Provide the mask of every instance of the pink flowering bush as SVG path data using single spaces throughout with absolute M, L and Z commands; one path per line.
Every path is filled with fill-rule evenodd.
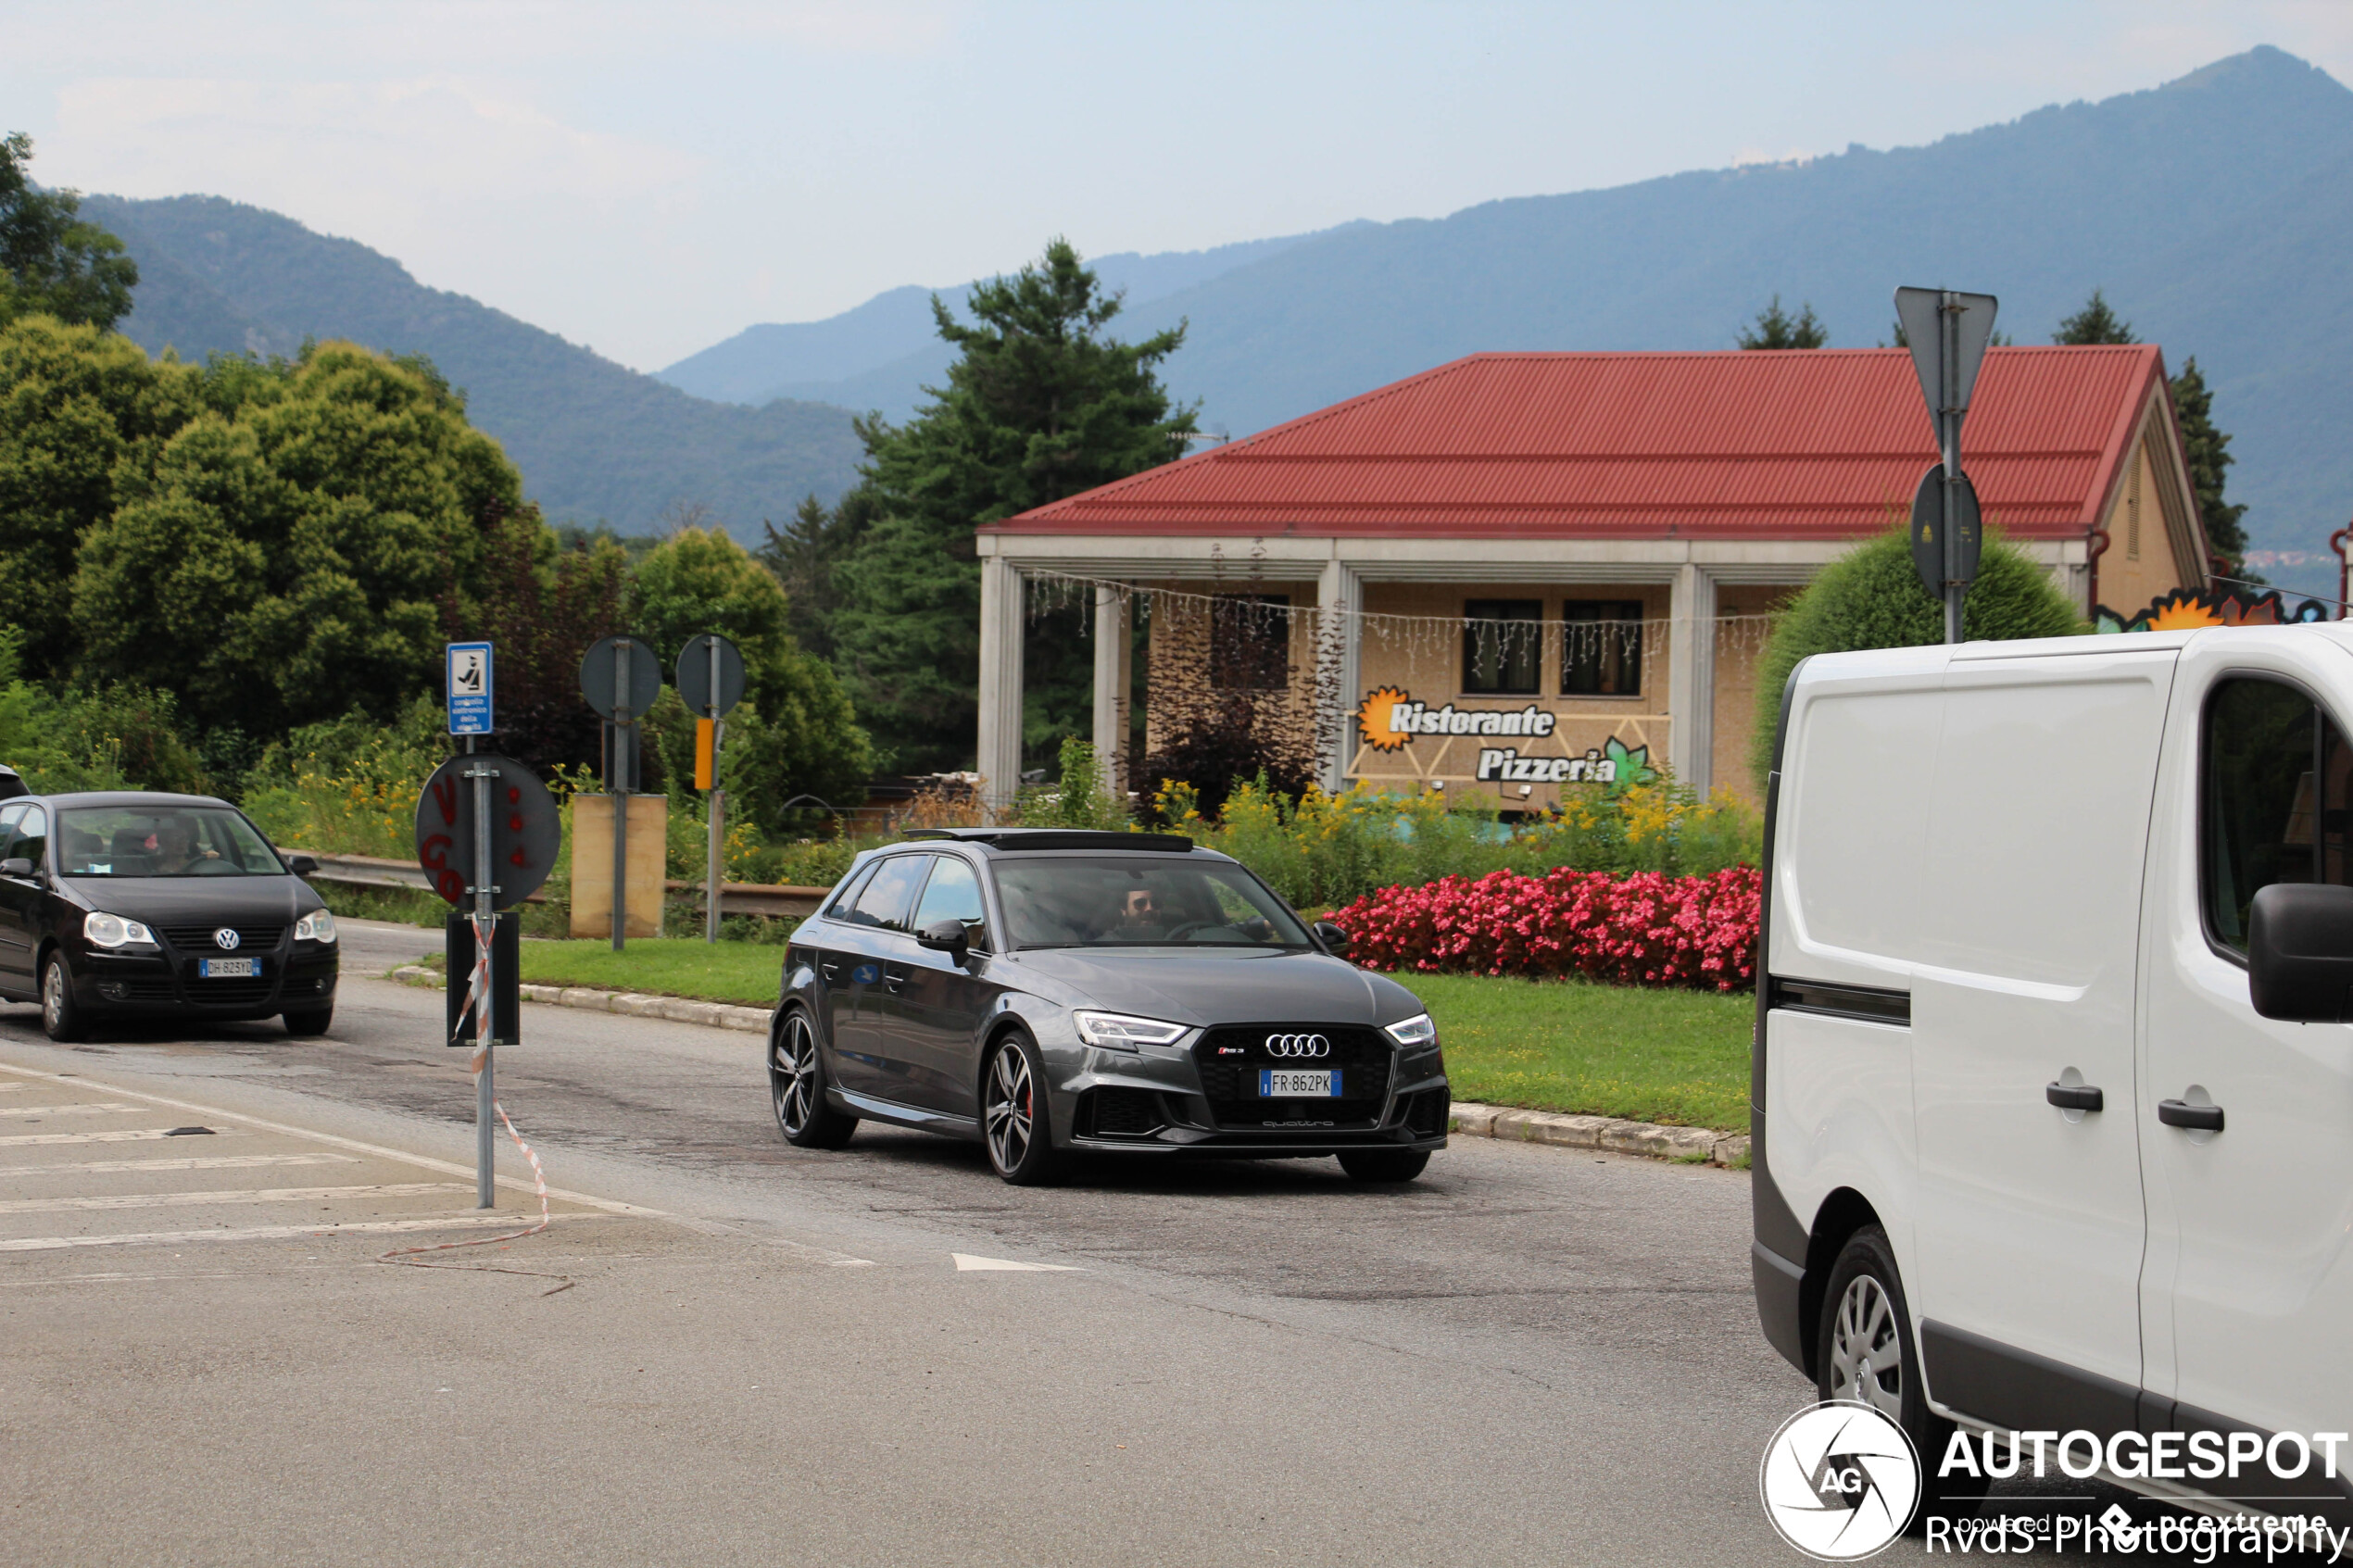
M 1737 866 L 1707 875 L 1671 878 L 1653 872 L 1624 876 L 1561 868 L 1535 877 L 1501 870 L 1475 879 L 1449 875 L 1417 886 L 1390 886 L 1365 896 L 1328 916 L 1353 939 L 1348 956 L 1365 968 L 1548 977 L 1576 974 L 1616 984 L 1731 991 L 1754 985 L 1762 879 L 1753 867 Z

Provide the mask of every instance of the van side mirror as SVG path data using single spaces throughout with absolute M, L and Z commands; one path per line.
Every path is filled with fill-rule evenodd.
M 13 857 L 0 860 L 0 877 L 19 879 L 31 879 L 33 874 L 33 863 L 29 858 Z
M 969 948 L 969 935 L 963 922 L 952 919 L 942 919 L 923 928 L 915 934 L 919 946 L 928 949 L 947 952 L 954 960 L 963 961 Z
M 2256 892 L 2249 922 L 2248 960 L 2251 1001 L 2259 1015 L 2279 1020 L 2309 1022 L 2353 1022 L 2353 887 L 2313 884 L 2273 884 Z
M 291 873 L 300 877 L 308 877 L 317 873 L 320 865 L 315 858 L 307 854 L 296 853 L 290 856 L 287 862 Z
M 1352 938 L 1344 930 L 1329 921 L 1318 921 L 1313 926 L 1314 933 L 1328 950 L 1336 955 L 1345 952 L 1352 944 Z

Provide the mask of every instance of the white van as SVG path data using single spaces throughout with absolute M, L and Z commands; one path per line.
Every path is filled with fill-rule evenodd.
M 1807 659 L 1787 688 L 1767 810 L 1766 899 L 1753 1077 L 1755 1290 L 1767 1337 L 1829 1398 L 1863 1399 L 1906 1424 L 1934 1480 L 1953 1434 L 2222 1434 L 2221 1444 L 2353 1432 L 2353 625 L 2334 622 L 1883 650 Z M 2344 1516 L 2353 1445 L 2288 1478 L 2261 1464 L 2203 1479 L 2176 1461 L 2148 1474 L 2146 1438 L 2108 1446 L 2141 1457 L 2108 1477 L 2194 1509 Z M 1983 1486 L 1963 1474 L 1943 1495 Z

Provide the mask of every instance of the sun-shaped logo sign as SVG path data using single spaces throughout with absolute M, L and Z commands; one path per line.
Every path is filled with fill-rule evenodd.
M 1394 709 L 1411 702 L 1409 695 L 1402 689 L 1384 686 L 1369 692 L 1357 712 L 1356 719 L 1366 744 L 1380 751 L 1392 752 L 1403 749 L 1410 741 L 1411 735 L 1398 727 Z

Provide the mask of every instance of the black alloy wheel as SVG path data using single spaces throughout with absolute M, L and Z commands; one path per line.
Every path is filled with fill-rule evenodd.
M 74 997 L 69 975 L 62 955 L 53 950 L 43 960 L 41 997 L 43 1031 L 50 1040 L 60 1043 L 71 1043 L 85 1038 L 88 1024 Z
M 290 1010 L 282 1015 L 283 1022 L 288 1035 L 298 1037 L 315 1037 L 324 1035 L 331 1027 L 333 1015 L 333 1009 L 332 1005 L 322 1009 L 304 1010 Z
M 982 1101 L 984 1140 L 992 1168 L 1008 1185 L 1035 1185 L 1050 1182 L 1059 1173 L 1063 1157 L 1052 1147 L 1051 1119 L 1042 1060 L 1034 1043 L 1025 1034 L 1011 1033 L 1002 1039 L 985 1068 Z
M 1430 1152 L 1427 1150 L 1368 1149 L 1346 1152 L 1337 1156 L 1342 1170 L 1351 1180 L 1359 1184 L 1401 1184 L 1412 1182 L 1421 1174 L 1428 1163 Z
M 773 1106 L 783 1137 L 794 1147 L 836 1150 L 849 1142 L 859 1119 L 833 1110 L 825 1103 L 823 1064 L 814 1033 L 806 1014 L 797 1010 L 788 1012 L 772 1037 L 769 1069 Z
M 1854 1233 L 1839 1254 L 1826 1286 L 1817 1357 L 1818 1390 L 1820 1399 L 1856 1401 L 1869 1405 L 1905 1428 L 1922 1462 L 1919 1501 L 1906 1532 L 1919 1533 L 1931 1513 L 1963 1512 L 1985 1491 L 1985 1478 L 1965 1474 L 1941 1479 L 1936 1473 L 1955 1427 L 1928 1407 L 1906 1299 L 1892 1248 L 1882 1228 L 1874 1223 Z

